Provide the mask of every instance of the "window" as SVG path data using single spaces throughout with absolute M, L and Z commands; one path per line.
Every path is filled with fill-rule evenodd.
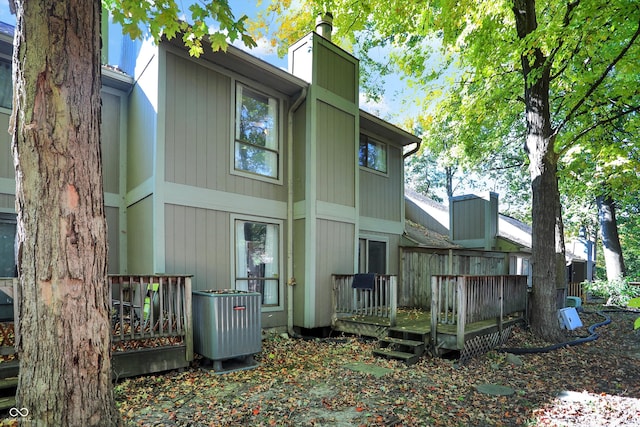
M 17 275 L 15 255 L 16 220 L 16 215 L 11 213 L 0 213 L 0 277 L 16 277 Z
M 271 178 L 278 179 L 279 159 L 278 114 L 278 102 L 275 98 L 264 95 L 238 83 L 236 89 L 236 105 L 234 151 L 234 170 L 246 172 Z
M 279 285 L 280 281 L 279 276 L 279 225 L 240 220 L 235 220 L 235 246 L 236 250 L 235 273 L 235 289 L 262 293 L 262 305 L 276 306 L 280 303 L 279 298 L 280 294 Z
M 373 140 L 366 135 L 360 133 L 359 154 L 359 164 L 364 167 L 378 171 L 383 173 L 387 173 L 387 148 L 385 144 Z
M 359 239 L 359 261 L 358 269 L 359 273 L 371 273 L 386 274 L 387 268 L 387 246 L 386 242 L 366 239 Z
M 0 106 L 8 109 L 12 108 L 13 85 L 12 78 L 12 64 L 11 60 L 4 58 L 0 58 Z

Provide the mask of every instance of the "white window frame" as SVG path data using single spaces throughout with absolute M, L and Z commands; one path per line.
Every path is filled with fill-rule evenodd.
M 236 289 L 237 278 L 236 273 L 237 260 L 236 221 L 260 223 L 270 225 L 276 225 L 278 228 L 278 275 L 277 281 L 278 285 L 278 305 L 261 305 L 262 312 L 282 311 L 284 308 L 284 297 L 283 274 L 284 262 L 283 258 L 284 254 L 283 246 L 284 242 L 284 221 L 275 219 L 255 216 L 237 215 L 231 215 L 230 218 L 230 263 L 231 267 L 230 272 L 231 276 L 230 281 L 232 289 Z
M 367 171 L 385 176 L 389 176 L 389 144 L 365 132 L 360 132 L 358 142 L 358 163 L 359 167 Z M 370 141 L 380 146 L 384 147 L 385 157 L 385 171 L 379 170 L 371 166 L 365 164 L 361 164 L 360 149 L 360 144 L 362 137 L 366 137 L 367 143 Z
M 232 79 L 231 109 L 231 126 L 230 173 L 234 175 L 275 184 L 284 184 L 283 175 L 284 171 L 283 162 L 283 152 L 284 148 L 283 135 L 283 115 L 284 101 L 281 97 L 270 91 L 255 84 L 247 83 L 243 81 Z M 237 113 L 237 95 L 239 86 L 241 86 L 275 101 L 277 104 L 276 110 L 275 127 L 277 134 L 275 141 L 277 145 L 275 149 L 264 148 L 265 151 L 276 153 L 277 158 L 276 162 L 277 172 L 277 176 L 274 177 L 257 173 L 242 169 L 236 168 L 235 157 L 236 143 L 240 141 L 236 139 Z

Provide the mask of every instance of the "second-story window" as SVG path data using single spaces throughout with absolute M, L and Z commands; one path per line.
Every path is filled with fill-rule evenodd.
M 235 170 L 272 178 L 278 179 L 279 169 L 278 106 L 278 100 L 237 83 L 236 92 L 234 155 L 234 166 Z
M 387 173 L 387 149 L 386 144 L 373 140 L 364 134 L 360 134 L 359 151 L 359 164 L 364 167 L 375 170 L 382 173 Z

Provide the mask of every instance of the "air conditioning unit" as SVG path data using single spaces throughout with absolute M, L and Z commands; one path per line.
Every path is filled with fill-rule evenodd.
M 254 365 L 252 356 L 261 351 L 262 338 L 261 323 L 261 303 L 262 299 L 260 293 L 231 290 L 192 291 L 193 322 L 194 328 L 194 351 L 204 357 L 213 361 L 214 371 L 222 371 L 222 361 L 239 358 L 245 361 L 247 365 Z

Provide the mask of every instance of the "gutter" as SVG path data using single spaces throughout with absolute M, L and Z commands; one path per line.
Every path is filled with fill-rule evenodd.
M 296 280 L 293 274 L 293 219 L 294 214 L 293 167 L 293 115 L 307 97 L 307 88 L 303 87 L 298 97 L 292 106 L 288 109 L 287 136 L 287 188 L 288 192 L 287 199 L 287 271 L 290 276 L 287 282 L 287 329 L 290 336 L 295 336 L 293 329 L 293 288 L 296 284 Z
M 412 149 L 406 153 L 403 154 L 403 159 L 405 159 L 414 154 L 420 149 L 422 141 L 419 141 L 414 144 L 416 144 L 415 148 Z

